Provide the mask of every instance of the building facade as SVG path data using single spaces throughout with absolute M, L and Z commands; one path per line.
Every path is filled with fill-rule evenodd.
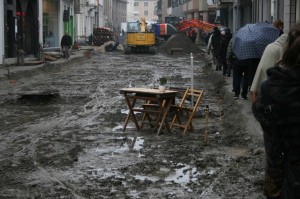
M 121 23 L 127 21 L 127 0 L 104 0 L 103 4 L 104 18 L 104 25 L 112 30 L 118 36 L 121 30 Z
M 48 49 L 58 49 L 60 46 L 60 40 L 64 32 L 68 32 L 74 40 L 87 37 L 93 33 L 93 28 L 106 26 L 112 29 L 116 30 L 120 27 L 120 23 L 126 21 L 127 13 L 127 0 L 0 0 L 0 11 L 5 15 L 0 20 L 1 27 L 5 27 L 0 32 L 0 64 L 11 63 L 16 62 L 18 56 L 21 51 L 26 55 L 31 55 L 38 57 L 41 48 Z
M 141 19 L 141 17 L 145 17 L 146 21 L 152 22 L 156 22 L 158 21 L 157 10 L 156 12 L 157 6 L 157 0 L 134 0 L 134 11 L 135 15 L 134 16 L 134 20 L 136 21 Z
M 173 16 L 179 17 L 180 18 L 184 18 L 183 7 L 183 3 L 184 5 L 185 0 L 171 0 L 173 1 L 168 1 L 168 7 L 167 14 Z
M 127 22 L 135 21 L 134 20 L 134 14 L 135 16 L 134 7 L 134 0 L 128 0 L 127 7 Z
M 94 27 L 103 27 L 104 25 L 104 15 L 103 0 L 87 0 L 83 1 L 75 0 L 78 2 L 74 4 L 76 8 L 75 17 L 75 22 L 74 27 L 75 31 L 75 35 L 74 39 L 79 40 L 86 37 L 94 33 L 93 32 Z
M 114 0 L 112 6 L 112 29 L 115 34 L 116 35 L 120 35 L 121 27 L 121 23 L 126 22 L 127 20 L 127 0 Z
M 3 64 L 5 61 L 14 62 L 18 56 L 22 51 L 22 54 L 38 57 L 41 47 L 59 47 L 60 39 L 65 31 L 68 31 L 73 38 L 74 34 L 74 0 L 61 0 L 63 1 L 55 0 L 3 0 L 1 3 L 1 9 L 3 10 L 4 16 L 2 19 L 3 27 L 3 31 L 0 35 L 3 42 L 0 43 L 1 60 L 0 64 Z
M 16 59 L 20 51 L 30 55 L 38 56 L 41 44 L 47 48 L 59 48 L 60 39 L 67 30 L 74 40 L 80 37 L 85 37 L 92 33 L 93 27 L 108 27 L 117 32 L 120 31 L 121 23 L 128 21 L 128 12 L 134 20 L 139 20 L 143 15 L 148 20 L 158 20 L 159 23 L 163 23 L 166 16 L 173 15 L 180 17 L 197 19 L 211 23 L 217 23 L 229 27 L 233 32 L 248 23 L 253 23 L 265 21 L 272 23 L 275 20 L 280 19 L 284 21 L 284 31 L 288 32 L 295 23 L 300 20 L 300 0 L 127 0 L 22 0 L 0 0 L 0 12 L 3 16 L 0 20 L 0 27 L 4 27 L 0 32 L 0 64 L 5 64 L 6 60 L 11 59 Z M 133 9 L 126 11 L 130 3 L 133 4 Z
M 74 0 L 65 0 L 61 1 L 55 0 L 44 0 L 41 2 L 42 6 L 42 10 L 40 11 L 42 14 L 40 18 L 40 23 L 42 24 L 40 27 L 40 32 L 42 32 L 42 37 L 40 40 L 44 47 L 47 48 L 60 47 L 60 40 L 64 33 L 64 32 L 68 32 L 71 37 L 74 38 Z
M 4 15 L 2 19 L 4 19 L 4 28 L 0 31 L 3 31 L 4 41 L 3 45 L 4 49 L 4 58 L 11 58 L 15 57 L 20 50 L 24 51 L 31 54 L 37 54 L 39 47 L 39 41 L 35 38 L 39 38 L 39 15 L 38 9 L 39 1 L 37 0 L 27 1 L 29 0 L 4 0 L 4 3 L 2 0 L 3 11 Z

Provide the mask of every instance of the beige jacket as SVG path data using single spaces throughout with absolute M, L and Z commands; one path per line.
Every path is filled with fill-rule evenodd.
M 211 51 L 213 49 L 212 42 L 211 43 L 213 34 L 211 34 L 209 38 L 207 47 L 207 51 Z
M 287 34 L 282 34 L 276 41 L 270 44 L 266 47 L 262 56 L 259 64 L 256 71 L 250 90 L 252 92 L 259 92 L 260 86 L 263 81 L 267 79 L 267 77 L 266 70 L 271 67 L 272 67 L 281 59 L 283 52 L 283 48 L 286 42 L 287 38 Z

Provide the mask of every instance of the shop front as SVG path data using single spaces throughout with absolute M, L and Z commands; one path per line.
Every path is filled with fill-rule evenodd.
M 43 45 L 45 48 L 50 47 L 58 47 L 59 45 L 59 1 L 57 0 L 43 0 L 43 24 Z
M 21 51 L 27 54 L 32 54 L 36 55 L 38 53 L 39 45 L 39 41 L 35 38 L 38 38 L 39 31 L 38 29 L 39 25 L 38 20 L 38 0 L 18 0 L 14 1 L 8 0 L 4 4 L 4 20 L 5 24 L 4 33 L 4 51 L 5 53 L 4 58 L 13 58 L 17 56 L 20 51 Z

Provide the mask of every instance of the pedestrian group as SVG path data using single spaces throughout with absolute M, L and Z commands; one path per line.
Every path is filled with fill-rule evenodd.
M 264 188 L 264 194 L 267 199 L 300 199 L 300 96 L 300 23 L 295 24 L 291 29 L 288 34 L 283 33 L 283 21 L 277 20 L 272 25 L 278 29 L 278 38 L 273 42 L 266 46 L 261 57 L 257 58 L 238 59 L 233 50 L 233 46 L 234 40 L 231 36 L 230 30 L 223 30 L 215 27 L 212 34 L 209 38 L 207 48 L 208 54 L 212 53 L 213 63 L 216 67 L 216 71 L 222 70 L 224 76 L 230 76 L 232 69 L 233 73 L 233 85 L 234 99 L 247 99 L 247 95 L 250 91 L 252 98 L 252 108 L 254 116 L 260 124 L 263 131 L 264 145 L 266 157 Z

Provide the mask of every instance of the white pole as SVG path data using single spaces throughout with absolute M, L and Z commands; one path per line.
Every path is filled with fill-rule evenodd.
M 194 71 L 193 67 L 194 69 L 193 57 L 193 53 L 189 54 L 192 56 L 190 56 L 191 60 L 191 71 L 192 69 L 191 74 L 191 88 L 193 91 L 194 78 L 194 73 L 193 75 Z M 193 96 L 192 95 L 191 101 L 191 105 L 194 106 L 193 100 Z
M 5 49 L 4 34 L 5 31 L 3 31 L 7 29 L 6 28 L 2 28 L 2 30 L 0 32 L 0 65 L 3 64 L 4 64 L 5 53 Z M 0 13 L 4 13 L 4 9 L 4 4 L 2 0 L 0 0 Z M 1 18 L 0 19 L 0 27 L 5 27 L 4 18 L 4 14 L 3 14 Z

